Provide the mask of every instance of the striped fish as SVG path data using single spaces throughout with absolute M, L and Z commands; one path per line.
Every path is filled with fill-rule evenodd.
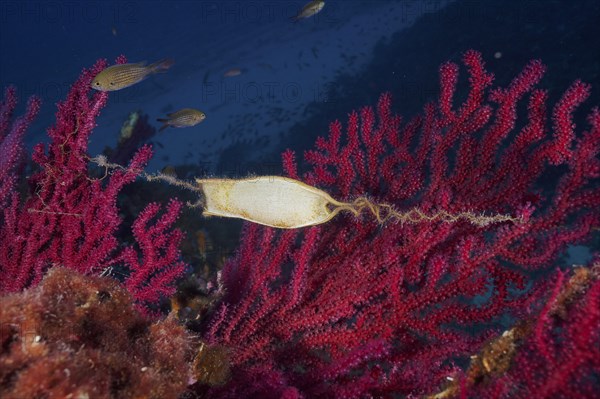
M 122 64 L 110 66 L 99 73 L 93 80 L 90 87 L 99 91 L 116 91 L 133 85 L 143 80 L 151 74 L 165 72 L 173 65 L 173 60 L 165 59 L 146 66 L 145 62 L 129 64 Z
M 185 108 L 176 112 L 167 114 L 167 118 L 161 118 L 157 119 L 158 122 L 162 122 L 163 124 L 159 130 L 160 133 L 169 126 L 181 128 L 182 127 L 187 127 L 194 126 L 203 121 L 207 116 L 201 111 L 194 109 L 189 108 Z

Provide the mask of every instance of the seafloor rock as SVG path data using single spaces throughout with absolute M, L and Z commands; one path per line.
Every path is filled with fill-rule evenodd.
M 0 398 L 96 398 L 113 397 L 176 398 L 188 385 L 191 338 L 171 317 L 153 324 L 137 312 L 130 296 L 115 280 L 99 277 L 86 277 L 65 268 L 52 268 L 40 285 L 33 289 L 0 298 Z

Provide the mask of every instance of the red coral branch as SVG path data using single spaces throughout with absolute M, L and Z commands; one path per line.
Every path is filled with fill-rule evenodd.
M 128 290 L 135 297 L 137 301 L 146 306 L 158 303 L 161 297 L 169 297 L 174 293 L 175 289 L 172 282 L 184 273 L 186 265 L 181 259 L 179 247 L 184 234 L 179 230 L 171 230 L 180 212 L 182 204 L 175 200 L 171 200 L 168 205 L 166 211 L 153 225 L 149 226 L 151 220 L 157 216 L 161 206 L 156 203 L 149 204 L 140 214 L 134 223 L 133 228 L 134 236 L 141 250 L 141 259 L 134 247 L 128 247 L 122 252 L 121 257 L 131 272 L 125 283 Z
M 16 90 L 13 86 L 6 89 L 4 100 L 0 105 L 0 154 L 3 154 L 0 158 L 0 207 L 4 208 L 7 204 L 17 180 L 17 169 L 23 155 L 24 150 L 22 143 L 24 134 L 27 128 L 37 114 L 41 105 L 40 99 L 34 96 L 29 100 L 25 114 L 11 124 L 12 116 L 17 103 Z
M 478 369 L 472 365 L 470 369 L 473 374 L 481 373 L 478 378 L 462 376 L 460 386 L 461 396 L 470 398 L 489 397 L 523 398 L 588 397 L 597 397 L 597 378 L 600 373 L 600 348 L 597 344 L 600 340 L 600 296 L 599 263 L 589 268 L 575 268 L 573 276 L 567 281 L 566 273 L 559 272 L 556 280 L 539 315 L 533 320 L 504 333 L 495 343 L 496 348 L 473 358 L 484 357 L 483 367 Z
M 5 205 L 0 216 L 0 293 L 20 291 L 37 284 L 48 269 L 59 265 L 89 275 L 98 274 L 107 268 L 118 264 L 124 258 L 119 253 L 119 244 L 116 234 L 121 222 L 117 205 L 117 197 L 123 186 L 134 181 L 152 155 L 151 147 L 145 145 L 136 153 L 126 169 L 114 172 L 106 179 L 93 178 L 88 173 L 89 158 L 87 152 L 89 136 L 96 125 L 95 120 L 106 103 L 109 94 L 95 91 L 90 95 L 90 84 L 93 78 L 108 65 L 105 61 L 98 61 L 91 69 L 85 70 L 73 85 L 65 101 L 58 104 L 55 125 L 48 130 L 51 141 L 47 150 L 41 143 L 34 148 L 33 159 L 40 170 L 29 179 L 30 194 L 22 204 L 14 187 L 17 176 L 15 168 L 22 150 L 22 135 L 39 109 L 39 100 L 34 98 L 30 101 L 25 115 L 14 122 L 9 130 L 10 120 L 16 101 L 14 89 L 8 89 L 0 110 L 0 200 Z M 135 235 L 142 245 L 143 260 L 130 264 L 133 268 L 128 285 L 137 301 L 148 306 L 172 291 L 171 285 L 183 271 L 183 266 L 175 249 L 181 240 L 181 232 L 169 230 L 180 209 L 179 202 L 171 202 L 165 215 L 156 226 L 145 231 L 145 223 L 157 213 L 159 206 L 154 204 L 142 215 L 143 219 L 134 225 Z M 132 250 L 127 248 L 128 259 L 133 259 Z M 150 278 L 149 283 L 142 282 L 144 277 Z
M 300 232 L 278 232 L 269 228 L 246 226 L 240 250 L 223 270 L 222 284 L 226 294 L 203 333 L 208 344 L 229 347 L 232 372 L 231 383 L 219 388 L 197 387 L 202 392 L 221 397 L 277 397 L 294 391 L 296 397 L 356 397 L 434 392 L 456 369 L 454 359 L 469 356 L 497 331 L 499 317 L 526 317 L 525 310 L 543 295 L 548 283 L 531 279 L 530 270 L 547 270 L 568 244 L 585 241 L 600 221 L 600 191 L 593 183 L 599 174 L 598 145 L 600 137 L 597 109 L 589 117 L 591 130 L 578 137 L 573 130 L 572 112 L 587 95 L 588 87 L 576 82 L 553 109 L 554 134 L 547 134 L 546 92 L 535 88 L 546 68 L 538 61 L 530 62 L 508 87 L 493 89 L 485 101 L 492 79 L 478 53 L 471 51 L 465 54 L 470 89 L 465 101 L 456 107 L 454 97 L 458 89 L 458 66 L 448 62 L 440 67 L 441 93 L 437 103 L 427 105 L 422 115 L 405 124 L 391 112 L 391 95 L 383 94 L 375 110 L 367 107 L 349 115 L 345 135 L 340 121 L 332 122 L 328 137 L 320 137 L 304 158 L 313 166 L 301 179 L 347 201 L 366 194 L 376 202 L 392 204 L 400 212 L 417 207 L 425 213 L 440 211 L 509 214 L 522 218 L 523 222 L 475 226 L 463 221 L 448 223 L 439 221 L 378 225 L 371 216 L 339 216 L 325 227 L 313 227 Z M 554 193 L 546 199 L 539 195 L 539 178 L 550 162 L 564 162 L 568 170 L 560 178 Z M 299 176 L 293 151 L 283 153 L 284 168 L 291 177 Z M 518 108 L 528 98 L 528 121 L 518 121 Z

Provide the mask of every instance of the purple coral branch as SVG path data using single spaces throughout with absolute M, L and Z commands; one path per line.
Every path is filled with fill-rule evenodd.
M 345 133 L 339 121 L 331 123 L 328 136 L 318 138 L 314 149 L 304 153 L 311 170 L 300 177 L 293 151 L 283 153 L 284 166 L 289 175 L 324 189 L 345 202 L 367 194 L 374 202 L 392 204 L 398 212 L 418 208 L 424 213 L 472 211 L 489 214 L 509 214 L 521 218 L 521 223 L 502 223 L 479 227 L 463 221 L 448 223 L 437 221 L 377 224 L 370 214 L 337 216 L 328 226 L 307 228 L 301 232 L 278 232 L 270 228 L 246 226 L 238 254 L 224 266 L 222 282 L 225 294 L 203 333 L 207 344 L 227 347 L 230 353 L 232 379 L 222 387 L 197 386 L 199 392 L 215 397 L 363 397 L 436 393 L 450 375 L 456 375 L 455 359 L 472 355 L 490 338 L 497 335 L 499 317 L 529 318 L 528 312 L 552 287 L 548 281 L 532 279 L 530 271 L 549 271 L 566 245 L 584 241 L 600 222 L 600 192 L 594 182 L 599 176 L 600 126 L 597 109 L 589 115 L 590 131 L 578 136 L 573 131 L 573 112 L 589 94 L 589 87 L 579 82 L 569 88 L 548 117 L 545 91 L 536 88 L 546 68 L 538 61 L 531 61 L 509 86 L 490 90 L 493 80 L 479 53 L 470 50 L 462 58 L 469 74 L 470 91 L 463 104 L 455 104 L 459 66 L 448 62 L 440 68 L 441 93 L 437 102 L 425 106 L 423 114 L 406 123 L 391 112 L 391 95 L 382 95 L 375 110 L 369 107 L 350 113 Z M 553 196 L 540 198 L 538 180 L 550 162 L 566 165 Z M 519 122 L 518 106 L 528 100 L 527 121 Z M 545 130 L 551 117 L 556 127 L 552 135 Z
M 84 70 L 69 92 L 65 101 L 58 103 L 55 124 L 48 131 L 51 141 L 47 148 L 42 144 L 35 145 L 32 158 L 40 169 L 29 180 L 30 194 L 24 201 L 20 202 L 14 186 L 17 179 L 16 165 L 22 154 L 22 136 L 39 109 L 39 99 L 31 98 L 25 115 L 10 124 L 11 116 L 16 104 L 15 89 L 9 88 L 0 109 L 0 163 L 0 201 L 5 205 L 0 216 L 0 293 L 15 292 L 36 285 L 49 268 L 63 266 L 89 275 L 96 274 L 124 260 L 116 234 L 121 222 L 116 198 L 125 185 L 134 181 L 152 156 L 152 149 L 145 145 L 135 154 L 126 169 L 116 171 L 104 180 L 88 176 L 89 157 L 87 151 L 89 138 L 96 125 L 96 119 L 108 100 L 108 93 L 91 91 L 90 84 L 93 78 L 108 65 L 101 59 L 90 70 Z M 159 211 L 160 205 L 152 204 L 142 213 L 143 222 L 135 222 L 134 234 L 141 246 L 142 260 L 130 263 L 131 269 L 128 286 L 142 307 L 154 305 L 162 296 L 172 294 L 174 281 L 185 271 L 177 247 L 181 240 L 181 232 L 172 229 L 173 222 L 179 213 L 182 204 L 171 200 L 164 217 L 153 227 L 148 227 L 148 221 Z M 136 250 L 128 248 L 123 251 L 131 261 Z M 148 284 L 143 282 L 143 277 L 150 280 Z

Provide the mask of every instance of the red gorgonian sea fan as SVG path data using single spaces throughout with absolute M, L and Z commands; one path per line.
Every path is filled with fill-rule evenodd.
M 449 377 L 461 375 L 461 366 L 514 319 L 528 319 L 555 285 L 549 276 L 566 245 L 586 241 L 600 221 L 600 163 L 597 157 L 600 143 L 600 112 L 594 108 L 588 117 L 589 131 L 576 135 L 572 112 L 589 96 L 590 86 L 578 81 L 569 87 L 548 117 L 546 91 L 535 88 L 546 68 L 538 61 L 530 62 L 508 87 L 490 90 L 494 76 L 486 71 L 480 54 L 469 50 L 462 59 L 469 72 L 469 93 L 461 105 L 454 104 L 460 67 L 450 62 L 440 67 L 441 94 L 437 102 L 426 105 L 423 115 L 405 123 L 391 112 L 391 95 L 383 94 L 375 112 L 370 106 L 350 114 L 345 135 L 340 122 L 331 123 L 329 136 L 318 138 L 315 149 L 304 154 L 312 169 L 300 178 L 292 151 L 283 154 L 287 175 L 324 189 L 339 200 L 349 201 L 367 194 L 374 202 L 392 204 L 398 212 L 419 209 L 423 214 L 473 212 L 477 214 L 506 214 L 519 217 L 522 221 L 478 226 L 461 219 L 452 223 L 424 220 L 413 223 L 377 223 L 371 214 L 339 216 L 324 227 L 313 227 L 298 231 L 280 231 L 246 223 L 240 250 L 224 267 L 221 280 L 224 296 L 201 332 L 207 346 L 227 355 L 231 378 L 217 386 L 198 379 L 194 393 L 212 397 L 296 398 L 301 397 L 377 397 L 389 394 L 427 394 L 439 392 Z M 542 192 L 538 180 L 549 164 L 562 166 L 564 171 L 548 195 Z M 527 102 L 527 120 L 517 120 L 520 105 Z M 531 273 L 544 270 L 546 277 L 534 279 Z M 584 373 L 570 375 L 575 382 Z
M 46 150 L 42 143 L 34 148 L 33 159 L 39 170 L 28 179 L 30 191 L 22 201 L 15 185 L 20 176 L 19 164 L 22 160 L 22 136 L 39 108 L 39 99 L 32 99 L 24 116 L 11 123 L 11 118 L 17 103 L 15 90 L 9 87 L 0 108 L 0 202 L 2 206 L 0 213 L 0 294 L 19 291 L 37 284 L 49 267 L 62 266 L 89 275 L 99 274 L 109 267 L 119 265 L 130 269 L 125 285 L 142 308 L 147 309 L 158 302 L 161 296 L 174 293 L 174 280 L 183 273 L 185 267 L 178 248 L 182 238 L 182 232 L 172 228 L 182 205 L 174 200 L 168 205 L 166 214 L 154 221 L 161 208 L 156 204 L 150 204 L 134 224 L 134 235 L 139 245 L 139 251 L 131 247 L 121 248 L 116 233 L 121 221 L 117 207 L 117 195 L 123 186 L 134 181 L 152 155 L 151 147 L 145 145 L 135 155 L 126 169 L 118 170 L 104 178 L 94 178 L 88 172 L 89 159 L 87 151 L 89 137 L 95 126 L 95 120 L 108 99 L 108 92 L 95 92 L 90 96 L 92 78 L 107 66 L 106 61 L 98 61 L 91 69 L 85 70 L 71 88 L 66 100 L 58 104 L 55 125 L 47 130 L 51 141 Z M 125 62 L 123 56 L 118 62 Z
M 529 320 L 520 322 L 485 345 L 479 354 L 472 356 L 468 371 L 456 379 L 445 389 L 446 397 L 440 394 L 438 398 L 457 396 L 458 391 L 463 397 L 482 398 L 591 398 L 598 396 L 598 379 L 600 375 L 600 263 L 598 258 L 590 267 L 575 267 L 567 280 L 567 273 L 558 272 L 555 281 L 546 294 L 539 314 Z

